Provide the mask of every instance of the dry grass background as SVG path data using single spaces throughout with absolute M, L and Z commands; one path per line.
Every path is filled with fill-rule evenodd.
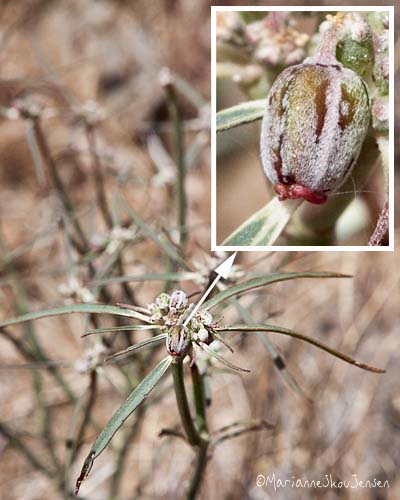
M 239 263 L 267 272 L 287 258 L 287 270 L 329 270 L 354 274 L 353 280 L 301 281 L 278 285 L 259 295 L 258 317 L 277 311 L 276 323 L 312 335 L 362 360 L 387 368 L 387 373 L 381 376 L 360 371 L 296 341 L 270 336 L 284 356 L 290 370 L 314 401 L 310 403 L 289 390 L 258 341 L 249 335 L 236 350 L 235 359 L 253 371 L 245 376 L 221 374 L 212 379 L 213 399 L 209 418 L 210 428 L 217 428 L 239 419 L 264 418 L 277 426 L 275 430 L 245 435 L 218 447 L 209 465 L 200 498 L 207 499 L 395 499 L 400 498 L 400 446 L 399 253 L 326 253 L 271 254 L 260 260 L 260 254 L 241 256 Z M 5 106 L 23 91 L 37 91 L 43 103 L 59 112 L 46 120 L 45 132 L 83 221 L 93 197 L 92 169 L 81 127 L 70 117 L 70 108 L 61 89 L 65 89 L 79 101 L 95 100 L 108 111 L 99 131 L 100 154 L 106 169 L 108 193 L 120 189 L 143 217 L 157 227 L 174 227 L 174 200 L 170 187 L 151 183 L 155 170 L 144 139 L 151 123 L 156 125 L 167 118 L 164 94 L 157 75 L 165 64 L 186 78 L 207 99 L 209 95 L 209 2 L 135 0 L 126 2 L 70 0 L 66 1 L 41 0 L 13 2 L 3 0 L 0 15 L 0 105 Z M 30 310 L 37 310 L 64 302 L 58 286 L 67 281 L 65 244 L 58 223 L 62 208 L 48 182 L 39 184 L 27 144 L 24 122 L 0 120 L 0 202 L 1 232 L 10 252 L 36 237 L 35 242 L 13 259 L 25 289 Z M 190 472 L 192 451 L 178 440 L 157 438 L 160 429 L 178 424 L 175 401 L 167 380 L 143 411 L 137 433 L 129 449 L 120 498 L 180 498 Z M 33 436 L 38 426 L 30 371 L 5 367 L 23 361 L 14 347 L 0 337 L 0 419 L 22 435 L 33 449 L 45 458 L 45 450 Z M 90 380 L 72 367 L 82 356 L 83 317 L 62 317 L 40 321 L 35 325 L 39 338 L 50 358 L 72 364 L 61 369 L 77 394 L 84 390 Z M 5 500 L 18 499 L 28 500 L 62 498 L 50 480 L 32 468 L 4 437 L 0 438 L 0 497 Z M 190 258 L 204 263 L 204 249 L 209 249 L 209 151 L 206 147 L 187 177 L 190 235 L 186 251 Z M 353 473 L 360 479 L 389 479 L 390 490 L 274 490 L 256 487 L 256 475 L 273 473 L 282 478 L 300 477 L 317 480 L 330 473 L 334 478 L 349 479 Z M 50 411 L 59 456 L 63 458 L 72 410 L 52 378 L 44 373 L 43 398 Z M 108 481 L 113 472 L 113 455 L 109 450 L 100 457 L 82 490 L 83 499 L 109 499 Z M 124 252 L 126 274 L 162 270 L 157 247 L 144 241 Z M 93 415 L 104 424 L 123 398 L 102 378 Z M 16 297 L 11 276 L 2 265 L 0 272 L 0 318 L 15 316 Z M 159 290 L 156 282 L 132 285 L 138 303 L 147 304 Z M 196 110 L 182 101 L 185 120 L 196 118 Z M 87 434 L 81 455 L 82 459 L 96 433 L 92 428 Z M 107 372 L 117 386 L 121 386 L 120 374 L 110 367 Z M 115 447 L 122 445 L 124 431 L 115 436 Z M 104 230 L 99 216 L 95 222 L 96 232 Z M 22 328 L 14 327 L 15 336 L 22 338 Z M 234 319 L 234 312 L 227 310 L 225 320 Z M 72 471 L 77 476 L 79 460 Z M 116 300 L 120 291 L 111 289 Z M 168 144 L 170 136 L 160 133 Z

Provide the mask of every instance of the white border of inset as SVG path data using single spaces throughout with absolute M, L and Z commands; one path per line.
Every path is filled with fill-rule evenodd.
M 211 251 L 217 251 L 336 251 L 394 251 L 394 56 L 394 5 L 390 6 L 222 6 L 211 6 L 211 13 Z M 216 16 L 217 12 L 230 11 L 339 11 L 388 11 L 390 23 L 389 36 L 389 106 L 390 110 L 389 125 L 389 158 L 390 162 L 389 173 L 389 245 L 376 247 L 362 246 L 229 246 L 217 245 L 216 238 Z

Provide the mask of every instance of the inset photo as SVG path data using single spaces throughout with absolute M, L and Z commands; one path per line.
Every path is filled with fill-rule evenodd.
M 212 7 L 212 250 L 393 250 L 394 174 L 394 52 L 393 7 L 326 7 L 245 7 Z

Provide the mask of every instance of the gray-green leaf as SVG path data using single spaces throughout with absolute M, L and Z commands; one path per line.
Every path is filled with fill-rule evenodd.
M 0 327 L 3 327 L 52 316 L 55 316 L 74 313 L 109 314 L 148 321 L 148 318 L 133 310 L 121 308 L 116 306 L 97 304 L 71 304 L 71 305 L 33 312 L 28 313 L 20 316 L 19 317 L 6 320 L 0 322 Z
M 273 245 L 282 232 L 294 213 L 303 200 L 286 200 L 282 202 L 275 196 L 265 207 L 255 213 L 235 230 L 222 244 L 224 246 L 269 246 Z
M 136 387 L 132 392 L 127 399 L 114 414 L 98 436 L 84 463 L 80 474 L 77 480 L 75 494 L 78 494 L 81 483 L 88 475 L 95 459 L 99 456 L 109 443 L 114 435 L 125 421 L 149 394 L 167 370 L 173 359 L 169 356 L 161 361 Z
M 385 370 L 368 364 L 357 361 L 350 356 L 334 349 L 320 342 L 313 338 L 296 332 L 292 330 L 272 325 L 260 325 L 256 326 L 240 325 L 230 325 L 225 327 L 217 327 L 216 330 L 220 332 L 224 331 L 227 332 L 264 332 L 277 333 L 289 336 L 310 344 L 342 360 L 359 368 L 375 373 L 384 373 Z
M 130 353 L 136 351 L 136 350 L 148 345 L 159 342 L 162 340 L 167 338 L 167 333 L 163 333 L 132 345 L 107 357 L 105 361 L 108 361 L 115 358 L 116 357 Z
M 220 292 L 203 304 L 203 309 L 209 309 L 226 300 L 231 297 L 236 296 L 248 291 L 277 282 L 285 281 L 300 278 L 336 278 L 349 277 L 351 276 L 338 273 L 326 272 L 288 272 L 286 273 L 274 273 L 261 277 L 252 279 L 230 287 Z
M 248 123 L 261 119 L 262 119 L 266 104 L 266 99 L 259 100 L 255 100 L 242 103 L 220 111 L 216 114 L 216 131 L 219 132 Z

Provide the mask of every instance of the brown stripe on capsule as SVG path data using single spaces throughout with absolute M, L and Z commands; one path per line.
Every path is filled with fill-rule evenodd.
M 353 122 L 355 111 L 355 105 L 353 96 L 349 93 L 346 84 L 342 83 L 341 86 L 341 102 L 347 104 L 347 109 L 345 113 L 343 111 L 344 106 L 340 106 L 339 111 L 339 121 L 338 123 L 341 130 L 343 131 Z
M 271 93 L 269 99 L 269 106 L 274 108 L 274 115 L 276 112 L 276 116 L 280 118 L 282 117 L 285 111 L 286 107 L 284 104 L 284 99 L 286 95 L 289 91 L 295 75 L 298 73 L 299 69 L 298 67 L 293 67 L 288 70 L 288 78 L 284 80 L 282 84 L 279 89 Z
M 277 174 L 279 181 L 283 181 L 282 174 L 282 164 L 281 149 L 283 141 L 283 131 L 280 135 L 279 139 L 279 143 L 278 147 L 274 150 L 274 154 L 276 159 L 274 162 L 273 166 Z
M 287 103 L 285 103 L 285 96 L 289 95 L 291 87 L 293 83 L 295 75 L 299 72 L 300 68 L 298 67 L 288 69 L 289 76 L 288 77 L 276 92 L 272 92 L 269 98 L 269 106 L 273 108 L 275 117 L 281 119 L 285 120 L 284 116 L 286 111 Z M 283 181 L 282 168 L 282 158 L 281 154 L 284 137 L 284 132 L 281 132 L 279 136 L 279 142 L 277 147 L 272 150 L 275 158 L 273 165 L 279 180 L 279 181 Z M 270 131 L 273 126 L 271 122 Z
M 316 130 L 315 132 L 316 136 L 316 143 L 319 144 L 321 134 L 324 126 L 327 110 L 327 92 L 329 81 L 326 76 L 321 82 L 315 89 L 315 102 L 317 119 Z

